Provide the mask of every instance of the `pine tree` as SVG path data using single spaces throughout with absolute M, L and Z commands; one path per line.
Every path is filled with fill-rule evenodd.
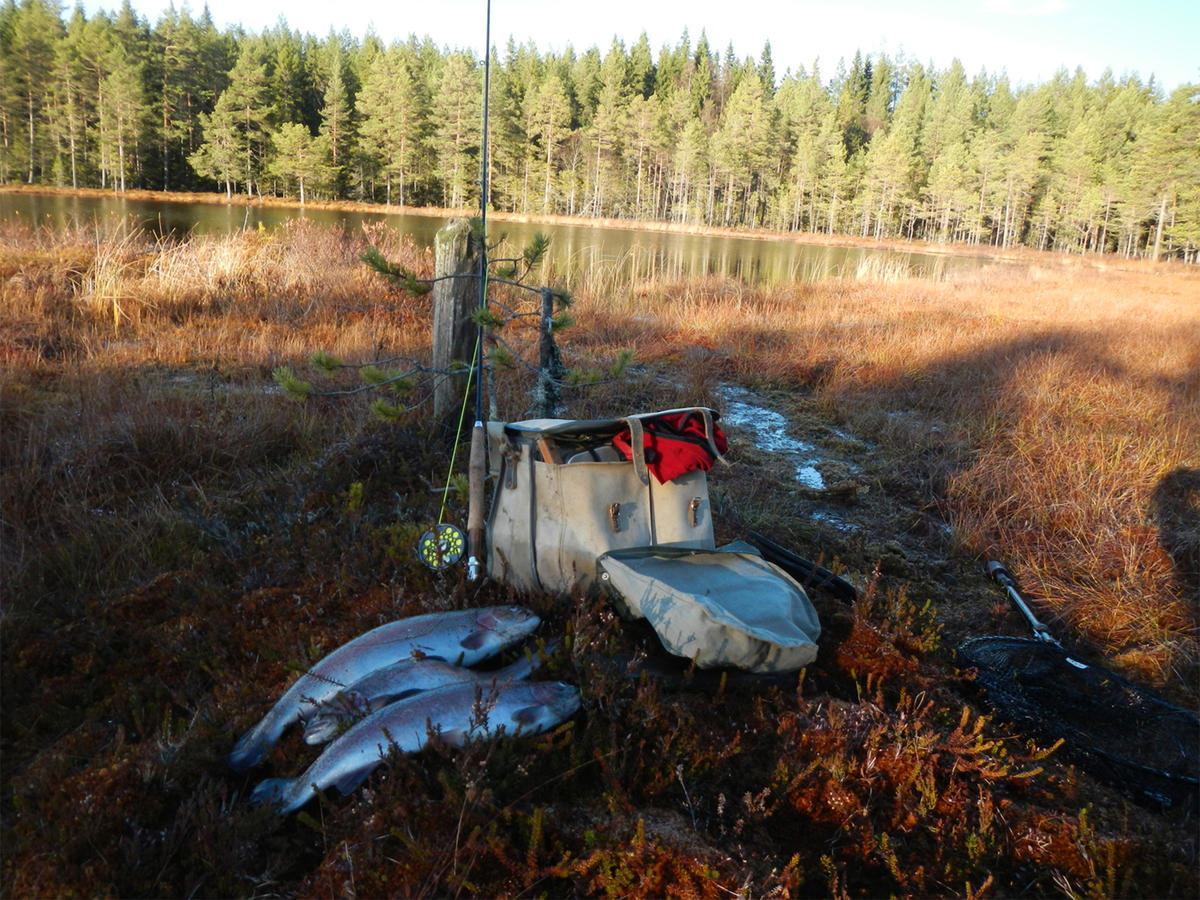
M 55 179 L 58 184 L 65 184 L 68 176 L 71 188 L 78 188 L 87 177 L 85 166 L 87 155 L 87 119 L 88 115 L 86 73 L 77 51 L 77 43 L 84 30 L 86 21 L 81 9 L 77 8 L 72 16 L 62 39 L 55 45 L 53 84 L 51 91 L 54 113 L 51 124 L 55 137 L 57 166 L 61 171 L 61 177 Z
M 306 201 L 306 188 L 332 183 L 335 172 L 330 164 L 332 155 L 329 138 L 325 135 L 314 137 L 303 124 L 289 122 L 281 125 L 271 136 L 273 154 L 267 169 L 270 174 L 289 182 L 293 180 L 297 183 L 300 205 L 304 205 Z
M 62 26 L 56 7 L 43 0 L 24 0 L 21 6 L 7 16 L 7 31 L 2 49 L 7 60 L 6 80 L 11 77 L 11 90 L 15 98 L 19 98 L 21 129 L 15 128 L 17 117 L 15 108 L 6 138 L 11 153 L 23 159 L 27 182 L 31 184 L 49 168 L 46 164 L 52 151 L 45 127 L 47 88 L 51 78 L 55 44 L 61 36 Z
M 112 52 L 112 58 L 102 84 L 101 126 L 99 130 L 101 157 L 114 189 L 125 192 L 130 175 L 136 170 L 136 151 L 146 123 L 147 111 L 143 88 L 143 74 L 140 64 L 126 54 L 123 45 L 117 43 Z
M 632 199 L 632 209 L 635 217 L 641 219 L 653 215 L 658 206 L 656 198 L 647 206 L 647 177 L 653 160 L 660 148 L 661 124 L 661 111 L 657 97 L 644 98 L 635 92 L 631 101 L 627 118 L 628 136 L 624 142 L 631 157 L 631 164 L 637 169 L 634 177 L 635 193 Z
M 335 181 L 335 193 L 340 196 L 344 193 L 347 177 L 346 168 L 354 131 L 352 95 L 347 83 L 349 72 L 346 66 L 346 54 L 340 41 L 331 35 L 325 46 L 327 72 L 320 115 L 320 133 L 326 140 L 330 149 L 332 167 Z
M 406 186 L 414 166 L 420 144 L 423 114 L 419 88 L 406 57 L 400 48 L 395 47 L 375 56 L 369 65 L 362 89 L 356 99 L 356 109 L 361 122 L 359 131 L 362 148 L 369 158 L 377 162 L 383 171 L 386 183 L 386 203 L 392 204 L 394 180 L 397 202 L 401 205 L 406 204 Z
M 769 157 L 772 133 L 769 113 L 764 101 L 762 84 L 757 78 L 744 78 L 728 101 L 720 126 L 713 139 L 714 162 L 725 179 L 722 224 L 757 224 L 758 214 L 756 198 L 762 189 L 765 170 Z
M 451 208 L 460 208 L 473 202 L 469 188 L 474 180 L 481 141 L 480 77 L 475 61 L 464 53 L 452 53 L 444 62 L 438 79 L 436 105 L 439 115 L 435 127 L 435 147 L 438 169 L 437 173 L 442 185 L 442 205 Z
M 1153 219 L 1153 235 L 1149 255 L 1156 260 L 1169 253 L 1194 261 L 1200 242 L 1200 155 L 1195 151 L 1200 145 L 1200 84 L 1185 84 L 1175 90 L 1165 104 L 1157 108 L 1135 168 L 1144 186 L 1142 195 Z
M 528 111 L 527 132 L 530 138 L 540 143 L 544 162 L 541 211 L 549 214 L 554 211 L 553 185 L 555 172 L 555 160 L 563 142 L 569 134 L 570 108 L 565 89 L 559 75 L 555 73 L 548 76 L 527 105 Z
M 924 111 L 930 97 L 930 83 L 921 65 L 914 65 L 908 73 L 907 84 L 896 105 L 894 115 L 877 101 L 881 93 L 886 99 L 890 91 L 890 77 L 876 77 L 867 109 L 890 118 L 890 124 L 873 125 L 870 112 L 865 120 L 868 129 L 875 128 L 861 161 L 862 175 L 856 200 L 860 218 L 860 236 L 872 235 L 878 238 L 902 234 L 913 214 L 917 192 L 917 140 Z M 875 67 L 875 73 L 890 71 L 890 65 L 882 58 Z

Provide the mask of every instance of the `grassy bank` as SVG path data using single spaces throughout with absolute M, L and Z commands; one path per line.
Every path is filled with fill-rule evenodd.
M 824 629 L 818 662 L 786 685 L 627 678 L 620 660 L 655 648 L 653 634 L 618 622 L 605 604 L 465 586 L 460 568 L 436 577 L 415 562 L 415 541 L 436 520 L 453 436 L 429 416 L 427 384 L 418 384 L 399 423 L 379 422 L 361 398 L 325 397 L 298 403 L 279 392 L 271 372 L 284 365 L 317 382 L 306 360 L 319 349 L 354 362 L 385 356 L 428 362 L 430 303 L 387 287 L 356 259 L 368 240 L 418 272 L 431 270 L 429 257 L 382 228 L 357 236 L 297 222 L 275 232 L 158 245 L 141 235 L 7 231 L 0 235 L 0 583 L 3 589 L 3 881 L 11 896 L 454 895 L 944 896 L 1121 895 L 1190 897 L 1199 892 L 1194 819 L 1140 806 L 989 713 L 955 665 L 954 647 L 977 634 L 1029 633 L 982 574 L 982 561 L 1001 557 L 1016 570 L 1054 631 L 1082 653 L 1196 708 L 1200 572 L 1200 276 L 1182 267 L 1135 265 L 1112 270 L 1050 256 L 937 284 L 890 280 L 753 288 L 730 280 L 592 284 L 579 291 L 562 349 L 573 367 L 604 367 L 624 348 L 636 351 L 636 367 L 620 381 L 570 391 L 568 415 L 586 417 L 743 399 L 786 416 L 789 434 L 818 449 L 821 488 L 796 482 L 794 461 L 755 447 L 750 432 L 730 427 L 733 465 L 710 479 L 720 540 L 758 529 L 856 579 L 864 594 L 853 608 L 814 592 Z M 406 614 L 516 600 L 542 614 L 541 635 L 573 638 L 550 672 L 582 687 L 585 709 L 569 726 L 539 738 L 392 760 L 350 798 L 329 797 L 282 821 L 245 804 L 260 776 L 297 774 L 309 753 L 291 733 L 259 772 L 237 778 L 223 762 L 234 741 L 308 664 L 366 629 Z M 517 370 L 497 379 L 501 417 L 522 417 L 529 380 Z M 465 521 L 464 499 L 451 492 L 451 520 Z

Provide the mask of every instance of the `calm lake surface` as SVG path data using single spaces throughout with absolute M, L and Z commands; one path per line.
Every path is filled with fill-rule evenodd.
M 549 255 L 555 271 L 569 282 L 582 273 L 609 275 L 619 282 L 651 275 L 670 278 L 712 274 L 740 278 L 752 284 L 903 275 L 940 280 L 950 272 L 976 268 L 994 261 L 972 256 L 804 245 L 793 241 L 672 233 L 580 225 L 521 223 L 489 220 L 489 234 L 494 238 L 504 232 L 518 252 L 538 230 L 551 238 Z M 397 230 L 410 234 L 419 245 L 430 246 L 445 217 L 392 213 L 370 213 L 126 199 L 119 197 L 75 197 L 62 195 L 0 192 L 0 221 L 19 221 L 54 227 L 133 220 L 154 235 L 223 234 L 247 228 L 276 227 L 290 219 L 300 218 L 357 231 L 362 224 L 384 221 Z

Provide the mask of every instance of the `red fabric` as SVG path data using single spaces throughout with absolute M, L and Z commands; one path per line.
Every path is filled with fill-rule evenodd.
M 710 470 L 715 462 L 705 431 L 704 416 L 695 412 L 682 412 L 641 420 L 644 433 L 645 460 L 648 468 L 662 485 L 694 469 Z M 633 460 L 631 433 L 627 429 L 614 436 L 612 442 L 627 460 Z M 713 443 L 722 456 L 727 451 L 726 435 L 713 423 Z

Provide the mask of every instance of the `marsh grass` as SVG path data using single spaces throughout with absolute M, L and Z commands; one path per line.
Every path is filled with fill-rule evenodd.
M 1188 820 L 1141 810 L 978 708 L 951 655 L 959 637 L 1023 628 L 981 576 L 981 561 L 999 556 L 1015 569 L 1058 635 L 1194 708 L 1200 509 L 1200 278 L 1186 268 L 1134 266 L 1108 270 L 1047 256 L 934 283 L 871 269 L 858 280 L 757 288 L 726 278 L 622 281 L 617 267 L 576 288 L 575 325 L 562 338 L 571 365 L 603 369 L 625 348 L 637 354 L 629 376 L 568 393 L 569 415 L 587 417 L 718 401 L 722 384 L 753 387 L 802 427 L 843 432 L 847 446 L 868 447 L 854 533 L 817 530 L 769 454 L 711 477 L 722 539 L 766 528 L 859 581 L 863 597 L 850 609 L 815 593 L 825 630 L 818 660 L 794 686 L 682 691 L 627 672 L 628 660 L 654 656 L 653 635 L 617 620 L 608 605 L 465 586 L 457 569 L 436 577 L 415 562 L 415 540 L 437 519 L 453 435 L 429 417 L 419 384 L 406 419 L 384 425 L 356 398 L 287 399 L 270 376 L 323 350 L 348 360 L 428 357 L 429 304 L 388 287 L 356 259 L 368 242 L 413 270 L 429 273 L 430 257 L 380 226 L 352 235 L 299 223 L 277 230 L 159 244 L 134 231 L 49 233 L 6 228 L 0 246 L 0 582 L 2 586 L 4 891 L 12 896 L 363 895 L 848 896 L 1195 895 L 1196 841 Z M 245 805 L 253 780 L 233 777 L 222 762 L 234 740 L 309 663 L 375 624 L 424 611 L 515 600 L 532 605 L 571 648 L 548 672 L 582 686 L 586 711 L 573 723 L 536 739 L 389 760 L 353 798 L 326 797 L 285 821 Z M 529 401 L 526 373 L 497 373 L 500 415 L 519 418 Z M 268 774 L 294 774 L 307 751 L 289 734 L 267 763 Z M 461 497 L 451 491 L 448 517 L 462 519 Z

